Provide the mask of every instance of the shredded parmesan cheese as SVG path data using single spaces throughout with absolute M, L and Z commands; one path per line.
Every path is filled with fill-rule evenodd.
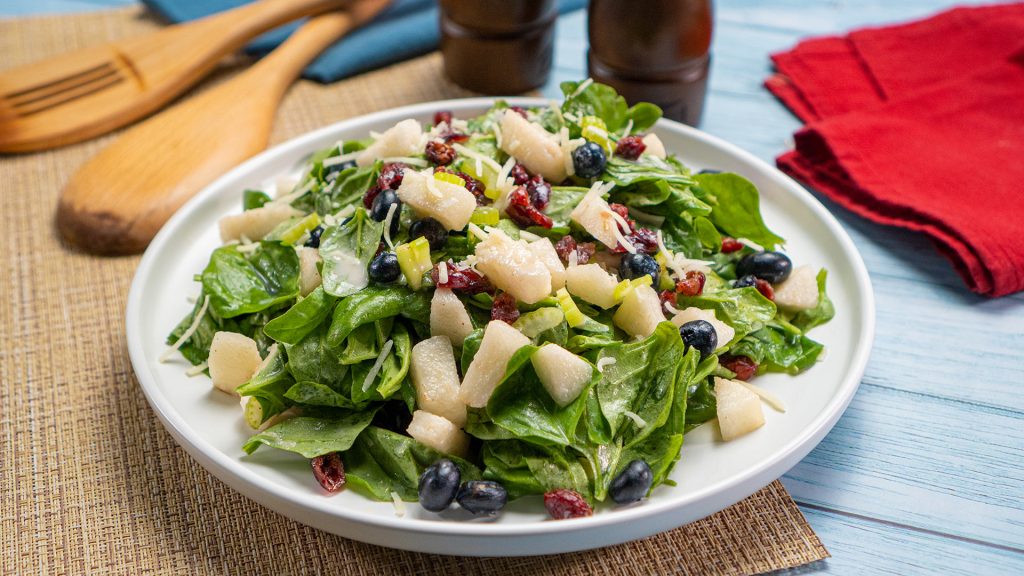
M 567 259 L 569 267 L 573 267 L 578 265 L 578 259 L 579 257 L 578 250 L 572 250 L 569 254 Z
M 628 410 L 623 412 L 623 415 L 629 418 L 636 424 L 637 428 L 641 429 L 646 428 L 647 422 L 641 418 L 638 414 Z
M 622 136 L 623 137 L 627 136 L 631 133 L 633 126 L 633 120 L 629 119 L 623 131 Z
M 185 373 L 188 377 L 193 377 L 198 375 L 202 373 L 206 370 L 208 366 L 207 362 L 203 362 L 187 370 Z
M 243 253 L 249 253 L 257 251 L 260 247 L 260 244 L 256 243 L 250 243 L 246 244 L 238 245 L 237 251 Z
M 369 131 L 369 135 L 373 140 L 377 140 L 381 137 L 381 133 L 374 131 Z
M 495 138 L 497 147 L 500 149 L 502 146 L 502 134 L 499 123 L 494 123 L 492 128 Z
M 403 163 L 411 166 L 422 167 L 428 166 L 428 162 L 424 159 L 413 157 L 406 157 L 396 156 L 394 157 L 386 157 L 381 159 L 382 162 L 387 163 Z
M 526 230 L 520 230 L 520 239 L 524 240 L 528 242 L 532 242 L 537 241 L 542 239 L 542 237 Z
M 494 170 L 495 173 L 501 173 L 501 166 L 495 160 L 465 146 L 457 143 L 453 145 L 453 146 L 456 151 L 463 155 L 481 162 Z M 482 176 L 480 166 L 478 165 L 477 175 Z
M 362 391 L 365 392 L 369 389 L 371 385 L 380 371 L 387 356 L 390 352 L 393 345 L 393 340 L 389 339 L 383 346 L 380 353 L 377 358 L 370 371 L 365 378 L 362 387 Z
M 636 254 L 637 250 L 635 246 L 630 243 L 625 237 L 618 226 L 613 226 L 612 231 L 620 245 L 621 245 L 631 254 Z M 609 211 L 604 214 L 611 214 L 613 219 L 620 219 L 622 218 L 612 211 Z
M 629 207 L 628 210 L 630 215 L 634 217 L 638 221 L 660 227 L 664 224 L 665 217 L 659 215 L 651 214 Z
M 737 242 L 738 241 L 756 251 L 760 252 L 765 251 L 764 247 L 753 241 L 746 238 L 742 238 L 737 238 Z
M 486 232 L 477 225 L 473 223 L 469 223 L 468 228 L 469 232 L 475 235 L 478 239 L 482 240 L 486 240 L 488 237 L 488 233 Z
M 565 119 L 577 123 L 579 122 L 579 118 L 573 114 L 566 111 L 563 115 Z
M 323 160 L 322 164 L 325 168 L 341 164 L 355 159 L 362 151 L 358 151 L 327 158 Z
M 616 359 L 612 357 L 605 357 L 599 359 L 596 364 L 597 370 L 602 373 L 605 367 L 612 365 L 616 363 Z
M 192 323 L 184 333 L 176 340 L 174 344 L 162 353 L 158 360 L 161 363 L 166 362 L 171 356 L 182 345 L 191 338 L 193 334 L 197 331 L 200 324 L 207 311 L 209 304 L 210 296 L 206 295 L 202 306 L 194 318 Z
M 764 402 L 780 413 L 785 413 L 786 409 L 780 399 L 760 387 L 741 380 L 734 380 L 742 385 L 752 392 L 759 396 Z
M 560 104 L 556 100 L 549 100 L 549 106 L 559 120 L 559 124 L 565 124 L 565 119 L 561 111 Z
M 578 96 L 584 92 L 593 82 L 593 78 L 587 78 L 579 84 L 572 94 L 569 97 L 570 99 Z
M 680 312 L 678 309 L 671 305 L 671 303 L 666 301 L 663 305 L 664 309 L 670 314 L 675 315 L 679 314 Z
M 392 500 L 395 511 L 395 515 L 399 517 L 404 517 L 406 512 L 406 508 L 405 503 L 401 500 L 400 496 L 397 491 L 391 491 Z
M 385 242 L 391 250 L 394 250 L 394 244 L 391 238 L 390 230 L 392 221 L 399 206 L 398 202 L 390 204 L 388 211 L 383 224 L 384 225 L 383 234 Z
M 289 204 L 312 190 L 317 183 L 315 179 L 311 178 L 305 184 L 293 192 L 281 197 L 275 199 L 266 205 L 276 205 Z
M 438 283 L 442 285 L 448 283 L 448 270 L 446 262 L 442 261 L 438 263 Z

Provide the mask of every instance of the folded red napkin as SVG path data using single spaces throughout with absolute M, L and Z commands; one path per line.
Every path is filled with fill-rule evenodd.
M 972 290 L 992 297 L 1024 290 L 1024 50 L 1024 4 L 955 9 L 913 24 L 857 31 L 846 36 L 806 40 L 791 51 L 773 56 L 779 73 L 765 81 L 767 87 L 808 124 L 795 135 L 795 149 L 777 158 L 780 168 L 853 211 L 876 222 L 928 233 L 952 262 Z

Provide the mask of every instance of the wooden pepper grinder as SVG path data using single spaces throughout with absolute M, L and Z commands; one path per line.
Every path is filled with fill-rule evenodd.
M 589 0 L 589 43 L 588 62 L 589 74 L 595 81 L 613 86 L 630 104 L 645 100 L 659 105 L 667 117 L 692 125 L 699 124 L 706 91 L 710 58 L 709 51 L 712 33 L 712 0 L 645 0 L 641 2 L 630 2 L 619 0 Z
M 547 80 L 552 64 L 554 41 L 554 24 L 558 14 L 556 0 L 440 0 L 441 48 L 447 75 L 460 86 L 478 92 L 489 94 L 511 94 L 525 92 L 540 86 Z

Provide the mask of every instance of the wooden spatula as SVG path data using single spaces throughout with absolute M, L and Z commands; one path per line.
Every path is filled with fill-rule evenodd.
M 228 170 L 267 147 L 277 106 L 288 87 L 311 60 L 342 35 L 371 18 L 387 5 L 389 0 L 354 0 L 345 11 L 325 14 L 312 19 L 269 55 L 236 77 L 215 88 L 183 102 L 131 128 L 115 142 L 81 167 L 68 183 L 59 202 L 56 221 L 65 240 L 89 252 L 101 254 L 124 254 L 142 251 L 164 223 L 187 199 Z
M 28 152 L 60 146 L 88 139 L 126 125 L 154 111 L 193 85 L 212 70 L 220 60 L 263 32 L 298 18 L 344 7 L 349 0 L 263 0 L 189 23 L 167 27 L 158 32 L 103 45 L 20 67 L 0 73 L 0 152 Z

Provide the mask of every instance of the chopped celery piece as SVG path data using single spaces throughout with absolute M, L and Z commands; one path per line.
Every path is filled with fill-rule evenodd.
M 243 408 L 245 421 L 252 429 L 259 429 L 263 422 L 263 411 L 260 402 L 254 397 L 248 397 Z
M 425 237 L 418 237 L 410 242 L 397 246 L 395 250 L 399 263 L 400 268 L 410 287 L 414 290 L 418 290 L 422 285 L 424 273 L 432 269 L 433 265 L 430 256 L 429 243 Z
M 650 285 L 654 282 L 650 275 L 646 275 L 630 280 L 624 279 L 617 284 L 613 292 L 613 298 L 616 303 L 620 303 L 625 296 L 639 286 L 644 285 Z
M 543 332 L 556 327 L 562 322 L 565 316 L 560 308 L 548 307 L 543 307 L 534 311 L 522 314 L 520 318 L 512 325 L 526 336 L 530 338 L 534 338 Z
M 489 206 L 481 206 L 476 209 L 471 216 L 470 221 L 471 223 L 483 226 L 495 226 L 499 224 L 500 214 L 496 208 Z
M 581 133 L 584 138 L 601 146 L 607 154 L 611 155 L 614 150 L 611 140 L 609 138 L 607 128 L 605 123 L 601 118 L 594 116 L 584 116 L 581 121 Z
M 462 187 L 465 187 L 465 181 L 457 175 L 445 172 L 435 172 L 433 176 L 435 180 L 448 183 Z
M 289 245 L 293 245 L 309 232 L 321 224 L 318 213 L 314 212 L 303 218 L 296 223 L 284 232 L 282 234 L 280 238 L 281 242 Z
M 556 294 L 559 305 L 569 326 L 574 327 L 580 326 L 586 322 L 587 318 L 579 309 L 566 289 L 562 287 Z

